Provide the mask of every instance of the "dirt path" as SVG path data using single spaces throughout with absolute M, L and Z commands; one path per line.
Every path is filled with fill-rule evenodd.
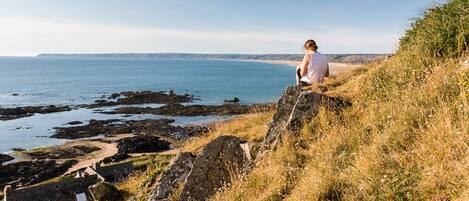
M 113 156 L 114 155 L 118 152 L 117 145 L 116 143 L 110 143 L 98 141 L 78 140 L 79 141 L 68 142 L 65 146 L 87 145 L 91 145 L 99 148 L 102 149 L 98 151 L 88 155 L 82 158 L 77 159 L 79 162 L 75 165 L 70 168 L 64 175 L 68 174 L 79 169 L 88 167 L 102 160 L 107 157 Z M 133 136 L 133 134 L 123 134 L 112 137 L 106 137 L 102 139 L 105 141 L 113 141 L 124 138 Z

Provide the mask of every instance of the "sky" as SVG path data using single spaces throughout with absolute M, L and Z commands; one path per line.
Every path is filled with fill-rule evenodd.
M 413 19 L 420 17 L 425 9 L 446 2 L 442 0 L 282 0 L 81 0 L 77 1 L 67 0 L 0 0 L 0 56 L 32 56 L 42 53 L 159 53 L 163 52 L 186 53 L 236 53 L 257 54 L 280 53 L 302 53 L 302 45 L 306 39 L 315 39 L 322 53 L 389 53 L 396 50 L 399 38 L 410 25 Z

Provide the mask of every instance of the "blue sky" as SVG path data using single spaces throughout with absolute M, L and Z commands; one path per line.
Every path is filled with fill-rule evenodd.
M 284 1 L 278 0 L 122 0 L 82 0 L 78 1 L 60 0 L 0 0 L 0 55 L 34 55 L 40 53 L 91 53 L 114 52 L 182 52 L 205 53 L 302 53 L 301 44 L 307 39 L 312 38 L 316 40 L 321 51 L 327 53 L 386 53 L 394 51 L 399 38 L 411 22 L 411 18 L 420 16 L 424 9 L 445 1 L 441 0 L 311 0 Z

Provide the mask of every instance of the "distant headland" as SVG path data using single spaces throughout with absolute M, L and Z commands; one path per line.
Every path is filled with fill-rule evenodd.
M 43 58 L 58 58 L 56 57 L 65 58 L 75 57 L 88 58 L 123 58 L 146 59 L 216 59 L 239 60 L 271 60 L 294 61 L 301 61 L 303 57 L 303 54 L 205 54 L 183 53 L 110 53 L 88 54 L 58 54 L 54 53 L 50 54 L 48 53 L 46 54 L 40 54 L 36 57 Z M 330 62 L 345 63 L 362 63 L 376 60 L 385 58 L 387 54 L 326 54 L 328 57 Z

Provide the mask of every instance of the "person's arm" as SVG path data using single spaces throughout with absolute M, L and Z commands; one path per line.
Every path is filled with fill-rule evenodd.
M 310 60 L 310 56 L 307 54 L 305 54 L 303 60 L 302 65 L 301 63 L 300 73 L 302 77 L 306 75 L 307 73 L 307 68 L 309 64 Z

